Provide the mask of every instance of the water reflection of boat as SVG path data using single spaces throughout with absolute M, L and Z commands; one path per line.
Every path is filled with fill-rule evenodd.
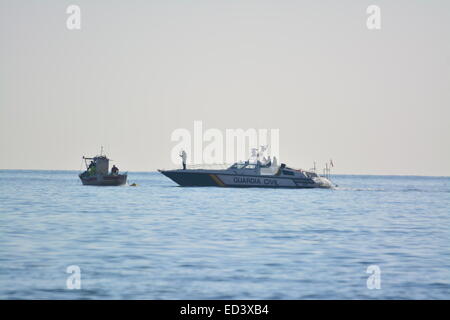
M 82 172 L 79 177 L 84 185 L 107 186 L 117 186 L 124 185 L 127 180 L 127 173 L 119 174 L 118 168 L 114 166 L 109 173 L 109 160 L 106 156 L 101 154 L 92 158 L 82 156 L 86 165 L 86 171 Z M 91 160 L 89 164 L 88 165 L 88 160 Z

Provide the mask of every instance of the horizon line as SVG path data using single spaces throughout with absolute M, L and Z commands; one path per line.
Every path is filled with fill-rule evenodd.
M 410 174 L 372 174 L 366 173 L 368 174 L 362 173 L 337 173 L 335 174 L 329 174 L 332 176 L 341 176 L 339 175 L 346 176 L 384 176 L 407 177 L 425 177 L 446 178 L 450 178 L 450 176 L 444 175 L 432 175 Z M 82 170 L 74 169 L 8 169 L 0 168 L 0 171 L 44 171 L 67 172 L 83 172 Z M 151 171 L 123 171 L 129 173 L 157 173 L 159 169 L 156 169 Z

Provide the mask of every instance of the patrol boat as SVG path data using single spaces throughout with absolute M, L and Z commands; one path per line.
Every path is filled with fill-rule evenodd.
M 92 158 L 83 156 L 86 166 L 86 171 L 82 172 L 79 177 L 83 185 L 108 186 L 117 186 L 124 185 L 127 180 L 127 173 L 121 174 L 118 173 L 118 169 L 114 166 L 109 174 L 109 159 L 101 153 L 101 154 Z M 90 164 L 87 163 L 88 160 L 91 160 Z
M 255 187 L 278 188 L 332 188 L 333 184 L 329 179 L 329 168 L 324 176 L 320 176 L 313 170 L 308 171 L 299 169 L 295 169 L 288 167 L 283 163 L 278 166 L 275 157 L 273 162 L 269 161 L 261 162 L 258 156 L 256 159 L 235 163 L 226 169 L 219 170 L 199 169 L 157 170 L 161 173 L 181 186 L 208 186 L 231 187 Z

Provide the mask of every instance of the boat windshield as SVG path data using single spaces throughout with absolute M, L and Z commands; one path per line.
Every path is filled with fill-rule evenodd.
M 254 169 L 256 168 L 256 164 L 242 163 L 235 163 L 228 169 Z
M 243 169 L 241 168 L 245 167 L 246 164 L 244 163 L 235 163 L 230 167 L 228 168 L 231 169 Z

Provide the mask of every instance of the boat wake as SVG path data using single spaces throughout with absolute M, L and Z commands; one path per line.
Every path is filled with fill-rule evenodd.
M 336 186 L 332 189 L 340 191 L 376 191 L 381 192 L 386 191 L 385 189 L 381 188 L 358 188 L 342 187 Z

